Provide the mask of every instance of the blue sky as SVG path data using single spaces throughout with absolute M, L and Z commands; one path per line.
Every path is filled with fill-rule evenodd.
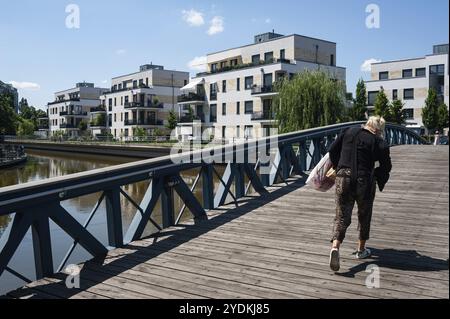
M 161 1 L 139 0 L 118 1 L 114 0 L 73 0 L 69 1 L 53 0 L 16 0 L 2 2 L 0 14 L 0 80 L 7 82 L 14 81 L 22 97 L 28 98 L 29 103 L 41 108 L 53 99 L 53 92 L 73 87 L 74 83 L 82 81 L 94 82 L 98 86 L 109 87 L 111 77 L 138 71 L 139 65 L 152 62 L 172 69 L 196 72 L 187 65 L 196 57 L 201 57 L 208 53 L 251 43 L 254 35 L 272 30 L 284 34 L 294 33 L 326 39 L 337 43 L 337 64 L 347 68 L 347 89 L 352 93 L 359 77 L 367 78 L 369 73 L 361 71 L 361 66 L 367 59 L 388 60 L 421 56 L 431 53 L 433 44 L 448 43 L 449 9 L 449 0 L 317 0 L 311 1 L 289 0 L 283 1 L 227 0 Z M 66 27 L 66 6 L 73 3 L 80 7 L 80 29 L 70 29 Z M 366 27 L 366 6 L 373 3 L 380 7 L 380 29 L 370 29 Z

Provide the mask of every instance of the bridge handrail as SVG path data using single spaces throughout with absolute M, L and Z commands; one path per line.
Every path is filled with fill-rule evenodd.
M 110 247 L 120 247 L 129 242 L 141 238 L 148 221 L 160 230 L 177 224 L 188 207 L 196 222 L 206 218 L 206 210 L 224 205 L 230 195 L 237 206 L 237 199 L 246 196 L 251 186 L 258 193 L 262 195 L 267 194 L 266 187 L 281 181 L 286 182 L 291 175 L 302 175 L 317 164 L 339 132 L 348 127 L 359 126 L 365 122 L 350 122 L 305 130 L 252 140 L 236 144 L 231 144 L 193 151 L 53 178 L 47 180 L 0 188 L 0 216 L 14 214 L 8 229 L 0 240 L 0 277 L 5 270 L 22 279 L 27 278 L 7 266 L 28 230 L 32 229 L 36 279 L 54 274 L 52 247 L 49 224 L 50 219 L 74 240 L 72 245 L 60 264 L 59 271 L 63 268 L 76 246 L 80 245 L 93 256 L 105 255 L 109 249 L 86 229 L 102 203 L 105 202 L 108 242 Z M 61 204 L 65 200 L 95 193 L 101 193 L 99 198 L 87 220 L 82 226 Z M 425 142 L 417 134 L 402 126 L 389 124 L 386 127 L 386 140 L 392 144 L 420 144 Z M 142 181 L 150 181 L 141 203 L 136 203 L 121 186 Z M 136 213 L 125 235 L 122 230 L 122 215 L 121 196 L 136 208 Z M 192 186 L 187 186 L 180 173 L 193 168 L 201 168 Z M 156 223 L 152 216 L 155 206 L 161 201 L 162 224 Z M 194 196 L 194 191 L 200 179 L 202 179 L 203 195 L 202 203 Z M 174 191 L 184 204 L 179 212 L 174 211 Z M 213 166 L 226 164 L 224 172 L 221 176 Z M 220 183 L 218 188 L 214 184 L 214 174 Z M 267 154 L 271 155 L 269 161 L 263 158 Z M 243 162 L 230 160 L 239 158 Z M 202 159 L 195 162 L 191 159 Z M 245 183 L 245 176 L 249 182 Z

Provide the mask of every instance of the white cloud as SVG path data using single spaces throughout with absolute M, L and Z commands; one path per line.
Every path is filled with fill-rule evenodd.
M 197 71 L 206 71 L 207 61 L 207 60 L 206 56 L 199 56 L 201 57 L 196 57 L 192 60 L 188 62 L 187 66 L 191 69 Z
M 14 88 L 18 89 L 31 90 L 36 91 L 41 89 L 39 88 L 41 88 L 39 84 L 31 82 L 24 82 L 10 81 L 9 84 L 11 84 Z
M 210 22 L 210 26 L 207 32 L 208 35 L 214 35 L 220 33 L 224 31 L 224 18 L 220 16 L 214 16 L 212 20 Z
M 119 49 L 114 52 L 118 55 L 122 55 L 126 54 L 127 51 L 124 49 Z
M 183 20 L 188 23 L 189 26 L 198 27 L 204 25 L 205 23 L 203 16 L 203 13 L 195 10 L 194 9 L 190 9 L 190 10 L 182 10 Z
M 265 21 L 266 24 L 269 24 L 273 21 L 269 18 L 266 18 Z
M 373 63 L 377 63 L 382 61 L 374 58 L 370 58 L 370 59 L 365 60 L 363 64 L 361 66 L 361 71 L 364 72 L 370 72 L 371 70 L 371 64 Z

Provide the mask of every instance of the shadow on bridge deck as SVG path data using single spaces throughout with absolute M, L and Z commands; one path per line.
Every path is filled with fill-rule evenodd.
M 270 187 L 270 195 L 263 197 L 248 197 L 239 201 L 239 208 L 231 204 L 208 213 L 210 219 L 196 225 L 188 223 L 167 229 L 156 236 L 135 242 L 122 249 L 111 251 L 106 258 L 91 261 L 82 265 L 80 289 L 67 289 L 65 285 L 66 275 L 60 274 L 33 283 L 9 294 L 9 297 L 34 298 L 449 298 L 448 248 L 448 197 L 448 147 L 416 146 L 392 147 L 393 169 L 391 180 L 383 193 L 377 193 L 369 245 L 373 252 L 372 258 L 363 261 L 355 260 L 352 253 L 357 238 L 356 225 L 351 225 L 341 253 L 341 271 L 335 274 L 330 271 L 328 265 L 329 242 L 334 214 L 334 196 L 332 192 L 320 193 L 305 187 L 302 177 L 291 178 L 288 185 Z M 369 273 L 367 269 L 374 265 L 379 266 L 379 288 L 369 289 L 366 285 Z

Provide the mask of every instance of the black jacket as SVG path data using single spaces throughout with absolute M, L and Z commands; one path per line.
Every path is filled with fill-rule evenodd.
M 342 168 L 352 168 L 354 153 L 353 143 L 356 139 L 357 146 L 356 153 L 357 163 L 354 164 L 357 169 L 357 176 L 366 175 L 371 175 L 376 161 L 380 164 L 375 170 L 374 175 L 377 181 L 380 191 L 382 191 L 389 178 L 389 174 L 392 168 L 389 146 L 383 139 L 373 134 L 367 130 L 359 128 L 351 128 L 343 131 L 332 144 L 329 149 L 330 159 L 335 169 L 338 170 Z

